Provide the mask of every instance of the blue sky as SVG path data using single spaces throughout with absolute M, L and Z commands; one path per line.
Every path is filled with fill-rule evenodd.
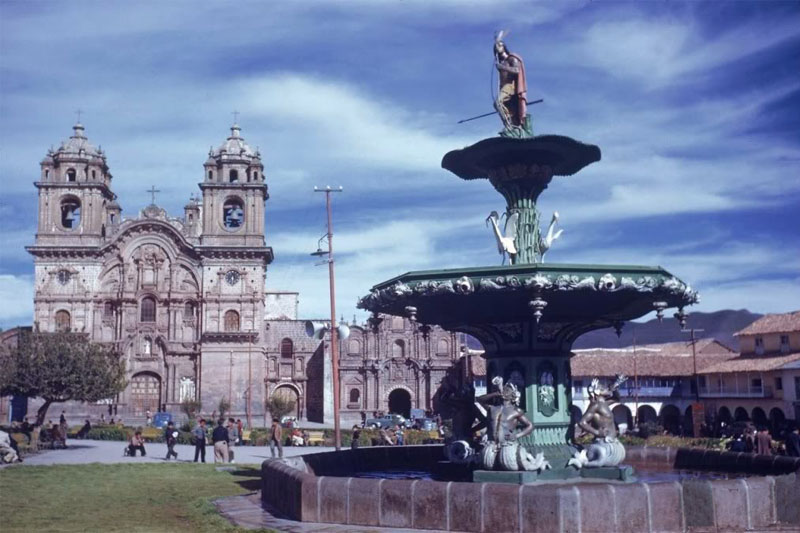
M 43 155 L 69 135 L 79 107 L 89 140 L 105 149 L 125 216 L 134 216 L 148 203 L 150 183 L 162 190 L 157 202 L 177 216 L 200 180 L 208 148 L 224 141 L 236 109 L 246 141 L 261 148 L 271 197 L 267 204 L 266 236 L 277 256 L 267 275 L 270 288 L 300 291 L 303 316 L 327 314 L 327 271 L 309 256 L 325 229 L 324 196 L 312 193 L 313 185 L 343 185 L 345 192 L 335 197 L 338 309 L 348 318 L 355 312 L 355 301 L 377 282 L 413 269 L 500 264 L 494 241 L 483 220 L 490 211 L 503 209 L 502 199 L 486 181 L 463 182 L 439 167 L 443 153 L 495 134 L 501 126 L 496 116 L 457 126 L 457 120 L 491 110 L 492 39 L 496 29 L 509 28 L 508 47 L 525 58 L 530 99 L 545 98 L 532 108 L 535 132 L 561 134 L 601 146 L 603 159 L 575 176 L 556 178 L 538 203 L 546 218 L 558 209 L 565 232 L 546 258 L 552 262 L 660 264 L 700 290 L 702 301 L 694 310 L 747 309 L 758 312 L 784 312 L 800 306 L 800 2 L 604 2 L 558 3 L 450 1 L 248 2 L 4 2 L 0 2 L 0 177 L 3 191 L 0 206 L 0 327 L 30 323 L 32 314 L 32 262 L 23 247 L 34 242 L 37 199 L 34 185 Z

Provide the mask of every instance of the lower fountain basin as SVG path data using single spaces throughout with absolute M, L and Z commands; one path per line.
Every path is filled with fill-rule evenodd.
M 707 528 L 728 531 L 776 528 L 800 528 L 800 508 L 795 501 L 800 490 L 800 459 L 702 450 L 637 447 L 627 448 L 627 458 L 647 475 L 652 469 L 653 480 L 625 483 L 596 480 L 562 481 L 524 485 L 484 482 L 442 482 L 425 479 L 396 479 L 400 471 L 426 472 L 443 459 L 443 446 L 405 446 L 401 447 L 372 447 L 315 454 L 288 459 L 265 461 L 262 466 L 262 500 L 285 515 L 298 521 L 453 531 L 564 531 L 568 530 L 637 531 L 682 531 Z M 356 472 L 378 472 L 392 469 L 392 477 L 356 477 Z

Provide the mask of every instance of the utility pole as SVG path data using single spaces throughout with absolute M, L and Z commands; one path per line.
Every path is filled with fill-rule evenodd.
M 639 388 L 637 362 L 636 345 L 636 341 L 635 326 L 632 331 L 633 335 L 633 359 L 634 381 L 634 427 L 638 427 L 638 410 Z
M 695 333 L 706 331 L 703 329 L 699 329 L 692 328 L 688 329 L 682 329 L 681 332 L 684 333 L 690 333 L 691 343 L 692 347 L 693 369 L 693 379 L 695 386 L 695 401 L 699 403 L 700 399 L 699 390 L 699 380 L 697 371 L 696 348 L 696 342 Z
M 327 260 L 329 268 L 329 278 L 331 321 L 330 330 L 331 340 L 332 374 L 335 448 L 338 452 L 341 447 L 341 439 L 339 413 L 340 407 L 339 366 L 339 352 L 338 348 L 335 301 L 335 284 L 334 263 L 333 246 L 332 242 L 333 236 L 331 197 L 331 192 L 343 192 L 341 185 L 337 190 L 327 186 L 323 189 L 314 187 L 314 192 L 323 192 L 326 196 L 328 256 Z
M 699 384 L 699 379 L 697 371 L 696 346 L 695 332 L 704 332 L 704 329 L 689 328 L 691 329 L 681 329 L 681 333 L 690 333 L 692 348 L 693 370 L 693 380 L 695 388 L 695 401 L 692 407 L 692 430 L 695 437 L 700 436 L 700 428 L 704 420 L 704 407 L 700 401 Z
M 248 337 L 248 378 L 247 401 L 247 423 L 248 429 L 252 429 L 252 401 L 251 401 L 253 389 L 252 388 L 252 363 L 251 350 L 254 331 L 251 331 Z

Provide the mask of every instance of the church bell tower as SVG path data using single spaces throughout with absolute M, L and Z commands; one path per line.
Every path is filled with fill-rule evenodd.
M 201 246 L 250 246 L 261 247 L 265 246 L 264 233 L 265 202 L 268 197 L 267 187 L 264 180 L 263 167 L 259 152 L 251 148 L 241 136 L 240 127 L 234 122 L 230 135 L 222 145 L 209 151 L 209 156 L 204 165 L 205 177 L 199 185 L 202 191 L 202 219 Z
M 118 223 L 120 208 L 115 201 L 116 196 L 111 190 L 111 176 L 103 150 L 90 144 L 85 134 L 84 127 L 80 122 L 73 126 L 73 134 L 56 150 L 50 149 L 41 163 L 41 177 L 35 184 L 39 191 L 38 230 L 36 237 L 36 246 L 99 246 L 105 239 L 107 226 Z

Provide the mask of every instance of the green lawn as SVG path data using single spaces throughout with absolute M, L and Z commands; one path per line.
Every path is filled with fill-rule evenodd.
M 217 513 L 211 501 L 217 498 L 252 492 L 260 487 L 258 467 L 239 466 L 235 472 L 217 472 L 212 465 L 180 464 L 130 464 L 108 465 L 92 464 L 88 465 L 24 466 L 0 469 L 0 498 L 3 508 L 0 529 L 4 532 L 56 531 L 195 532 L 239 532 L 244 530 L 234 527 Z

